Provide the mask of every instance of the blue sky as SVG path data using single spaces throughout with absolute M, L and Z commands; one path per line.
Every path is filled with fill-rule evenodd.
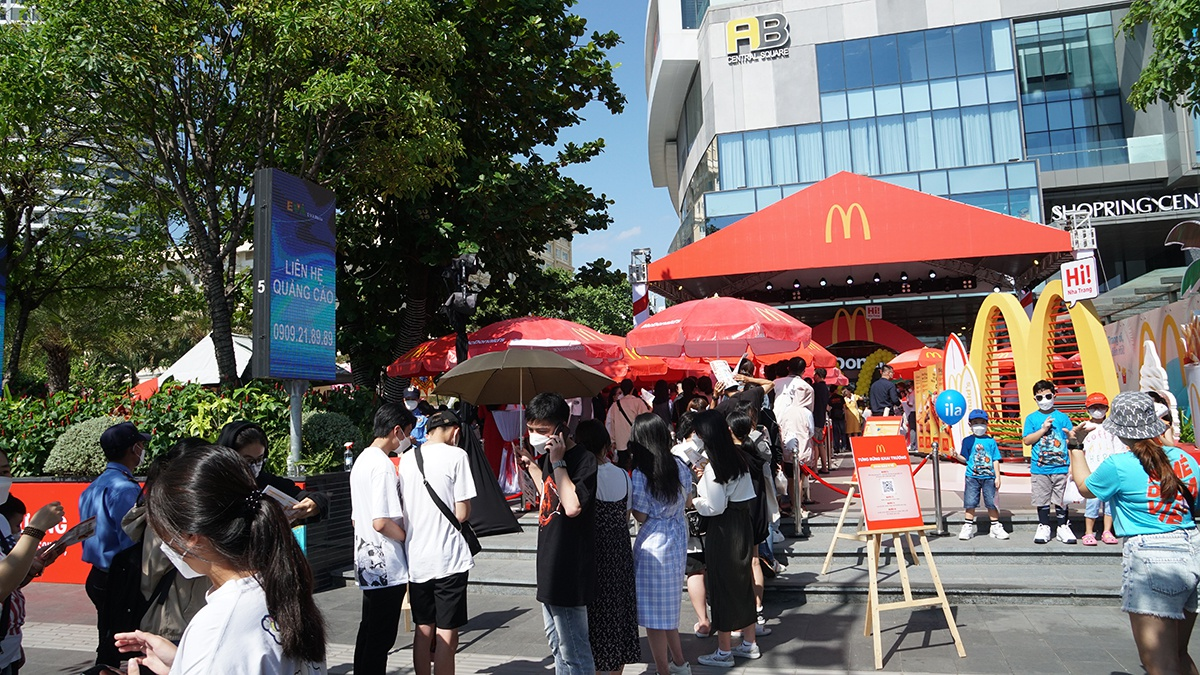
M 628 100 L 624 113 L 614 117 L 603 106 L 593 105 L 584 111 L 586 122 L 563 133 L 562 141 L 604 138 L 606 145 L 604 153 L 586 165 L 571 167 L 566 173 L 614 202 L 609 211 L 614 221 L 607 230 L 576 237 L 573 243 L 573 263 L 577 267 L 601 257 L 614 262 L 617 269 L 625 270 L 629 264 L 630 250 L 649 246 L 655 259 L 664 256 L 679 224 L 666 188 L 653 188 L 648 166 L 646 140 L 647 104 L 645 86 L 643 46 L 647 5 L 646 0 L 582 0 L 572 10 L 588 19 L 588 31 L 616 31 L 624 42 L 609 53 L 610 60 L 617 65 L 614 78 Z

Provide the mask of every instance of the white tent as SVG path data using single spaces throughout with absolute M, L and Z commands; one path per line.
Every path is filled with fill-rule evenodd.
M 220 380 L 213 341 L 210 333 L 167 369 L 158 379 L 160 385 L 171 379 L 182 383 L 193 382 L 205 385 L 219 384 Z M 233 334 L 233 341 L 237 371 L 242 377 L 246 377 L 253 350 L 251 336 Z

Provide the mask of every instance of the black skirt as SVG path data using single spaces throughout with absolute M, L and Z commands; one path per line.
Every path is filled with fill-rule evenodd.
M 712 629 L 718 631 L 739 631 L 756 622 L 756 611 L 751 567 L 755 550 L 750 517 L 751 501 L 729 503 L 723 513 L 709 518 L 705 540 L 705 558 L 707 566 L 706 584 L 711 613 Z

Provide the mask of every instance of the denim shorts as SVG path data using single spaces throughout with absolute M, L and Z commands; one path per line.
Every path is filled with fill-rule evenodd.
M 1198 599 L 1197 590 L 1200 582 L 1200 538 L 1195 529 L 1126 537 L 1123 543 L 1122 611 L 1178 620 L 1185 619 L 1185 612 L 1197 613 Z
M 996 487 L 994 478 L 983 479 L 966 476 L 964 488 L 964 509 L 974 509 L 979 506 L 981 494 L 985 507 L 990 510 L 995 508 Z

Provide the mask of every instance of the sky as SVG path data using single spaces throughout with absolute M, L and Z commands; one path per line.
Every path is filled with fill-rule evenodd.
M 581 0 L 572 10 L 588 20 L 588 33 L 615 31 L 624 41 L 609 53 L 609 60 L 618 65 L 614 72 L 616 82 L 627 99 L 625 112 L 614 116 L 601 105 L 593 105 L 584 110 L 585 122 L 563 133 L 562 142 L 604 138 L 606 151 L 587 164 L 570 167 L 565 173 L 613 201 L 609 209 L 613 222 L 607 230 L 574 237 L 573 246 L 573 264 L 577 268 L 598 258 L 612 260 L 616 269 L 627 270 L 632 248 L 650 247 L 654 260 L 665 255 L 679 223 L 666 188 L 654 188 L 650 177 L 646 139 L 647 102 L 645 89 L 644 38 L 647 0 Z

